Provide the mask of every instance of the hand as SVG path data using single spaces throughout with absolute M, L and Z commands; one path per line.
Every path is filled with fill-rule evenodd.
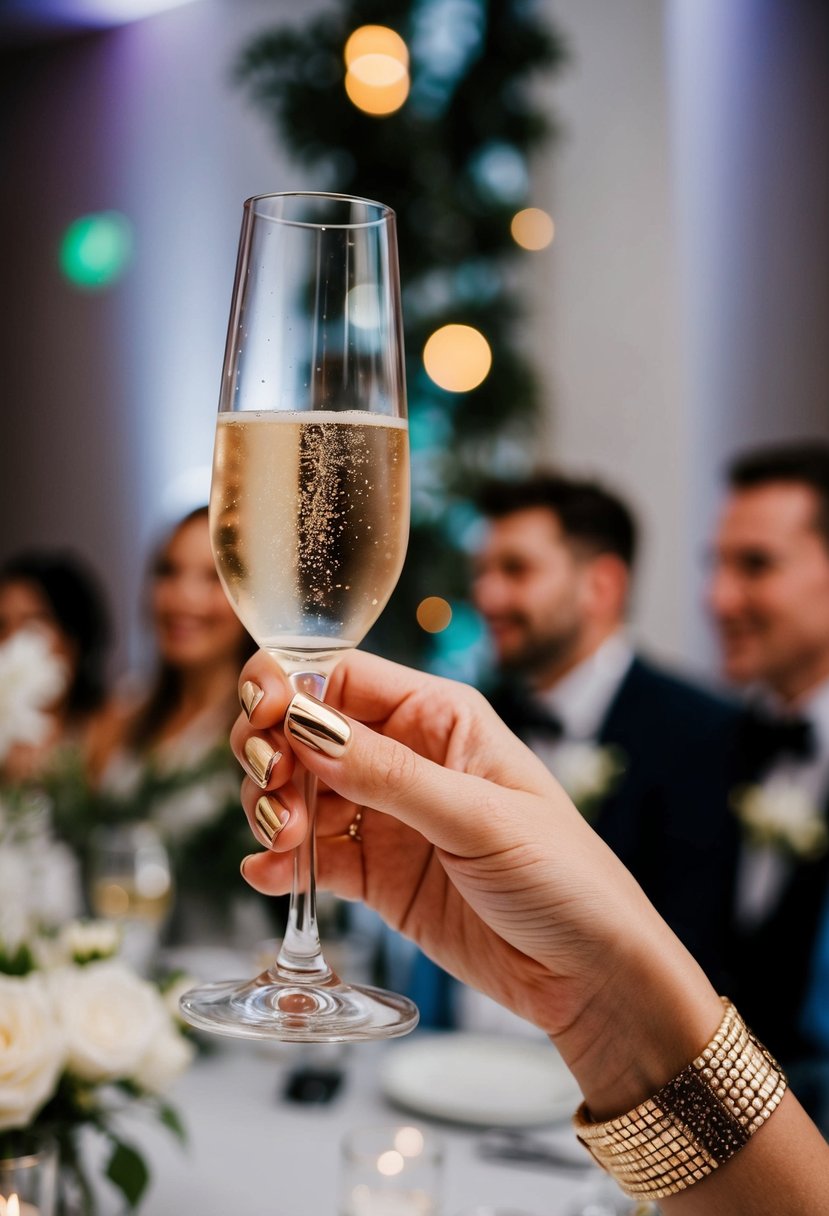
M 661 921 L 623 866 L 587 825 L 545 767 L 510 732 L 476 691 L 357 652 L 344 657 L 332 675 L 326 703 L 348 715 L 353 736 L 343 757 L 331 758 L 294 739 L 282 721 L 292 693 L 275 662 L 262 652 L 247 664 L 240 679 L 254 681 L 264 692 L 249 721 L 240 714 L 231 741 L 241 760 L 246 739 L 257 734 L 283 754 L 268 782 L 290 808 L 290 819 L 269 850 L 247 860 L 244 877 L 259 890 L 275 894 L 289 890 L 292 862 L 288 854 L 308 828 L 301 800 L 290 782 L 295 757 L 323 781 L 317 821 L 318 883 L 345 898 L 363 900 L 454 975 L 488 993 L 560 1040 L 569 1027 L 586 1025 L 583 1014 L 640 937 L 643 921 L 663 932 Z M 248 778 L 243 784 L 243 804 L 255 833 L 255 805 L 263 791 Z M 360 808 L 360 843 L 347 834 Z M 572 1054 L 583 1051 L 580 1033 Z

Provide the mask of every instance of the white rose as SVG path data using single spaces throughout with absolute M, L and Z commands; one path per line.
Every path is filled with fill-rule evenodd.
M 166 1012 L 156 990 L 117 960 L 108 960 L 83 966 L 59 969 L 49 977 L 66 1036 L 68 1069 L 81 1079 L 95 1082 L 129 1078 L 145 1054 L 154 1035 L 164 1026 Z
M 160 1094 L 167 1090 L 178 1077 L 190 1064 L 194 1055 L 194 1049 L 191 1043 L 169 1022 L 155 1033 L 147 1050 L 138 1065 L 131 1078 L 140 1088 L 155 1094 Z
M 0 759 L 4 758 L 15 743 L 40 744 L 49 730 L 50 720 L 43 710 L 65 690 L 68 674 L 67 666 L 52 651 L 47 638 L 35 630 L 21 630 L 11 635 L 0 647 Z
M 64 1039 L 47 989 L 41 977 L 33 975 L 21 978 L 0 976 L 0 1130 L 25 1126 L 53 1094 L 65 1060 Z

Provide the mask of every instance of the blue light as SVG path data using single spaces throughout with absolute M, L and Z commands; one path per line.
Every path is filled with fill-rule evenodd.
M 470 170 L 474 181 L 480 190 L 494 200 L 507 204 L 517 204 L 527 197 L 529 189 L 529 178 L 526 160 L 516 147 L 506 143 L 494 142 L 485 146 L 479 153 L 473 162 Z

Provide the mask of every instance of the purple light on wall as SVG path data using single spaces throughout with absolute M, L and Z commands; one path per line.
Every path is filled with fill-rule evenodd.
M 17 26 L 26 26 L 40 30 L 65 30 L 89 28 L 108 28 L 124 24 L 192 3 L 194 0 L 8 0 L 3 7 L 3 20 Z

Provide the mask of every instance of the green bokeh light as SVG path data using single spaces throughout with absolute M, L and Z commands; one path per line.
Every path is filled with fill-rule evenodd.
M 99 289 L 109 286 L 121 276 L 130 262 L 133 248 L 133 232 L 131 222 L 123 215 L 113 210 L 80 217 L 69 225 L 61 241 L 59 259 L 61 270 L 68 280 L 76 286 L 86 289 Z

